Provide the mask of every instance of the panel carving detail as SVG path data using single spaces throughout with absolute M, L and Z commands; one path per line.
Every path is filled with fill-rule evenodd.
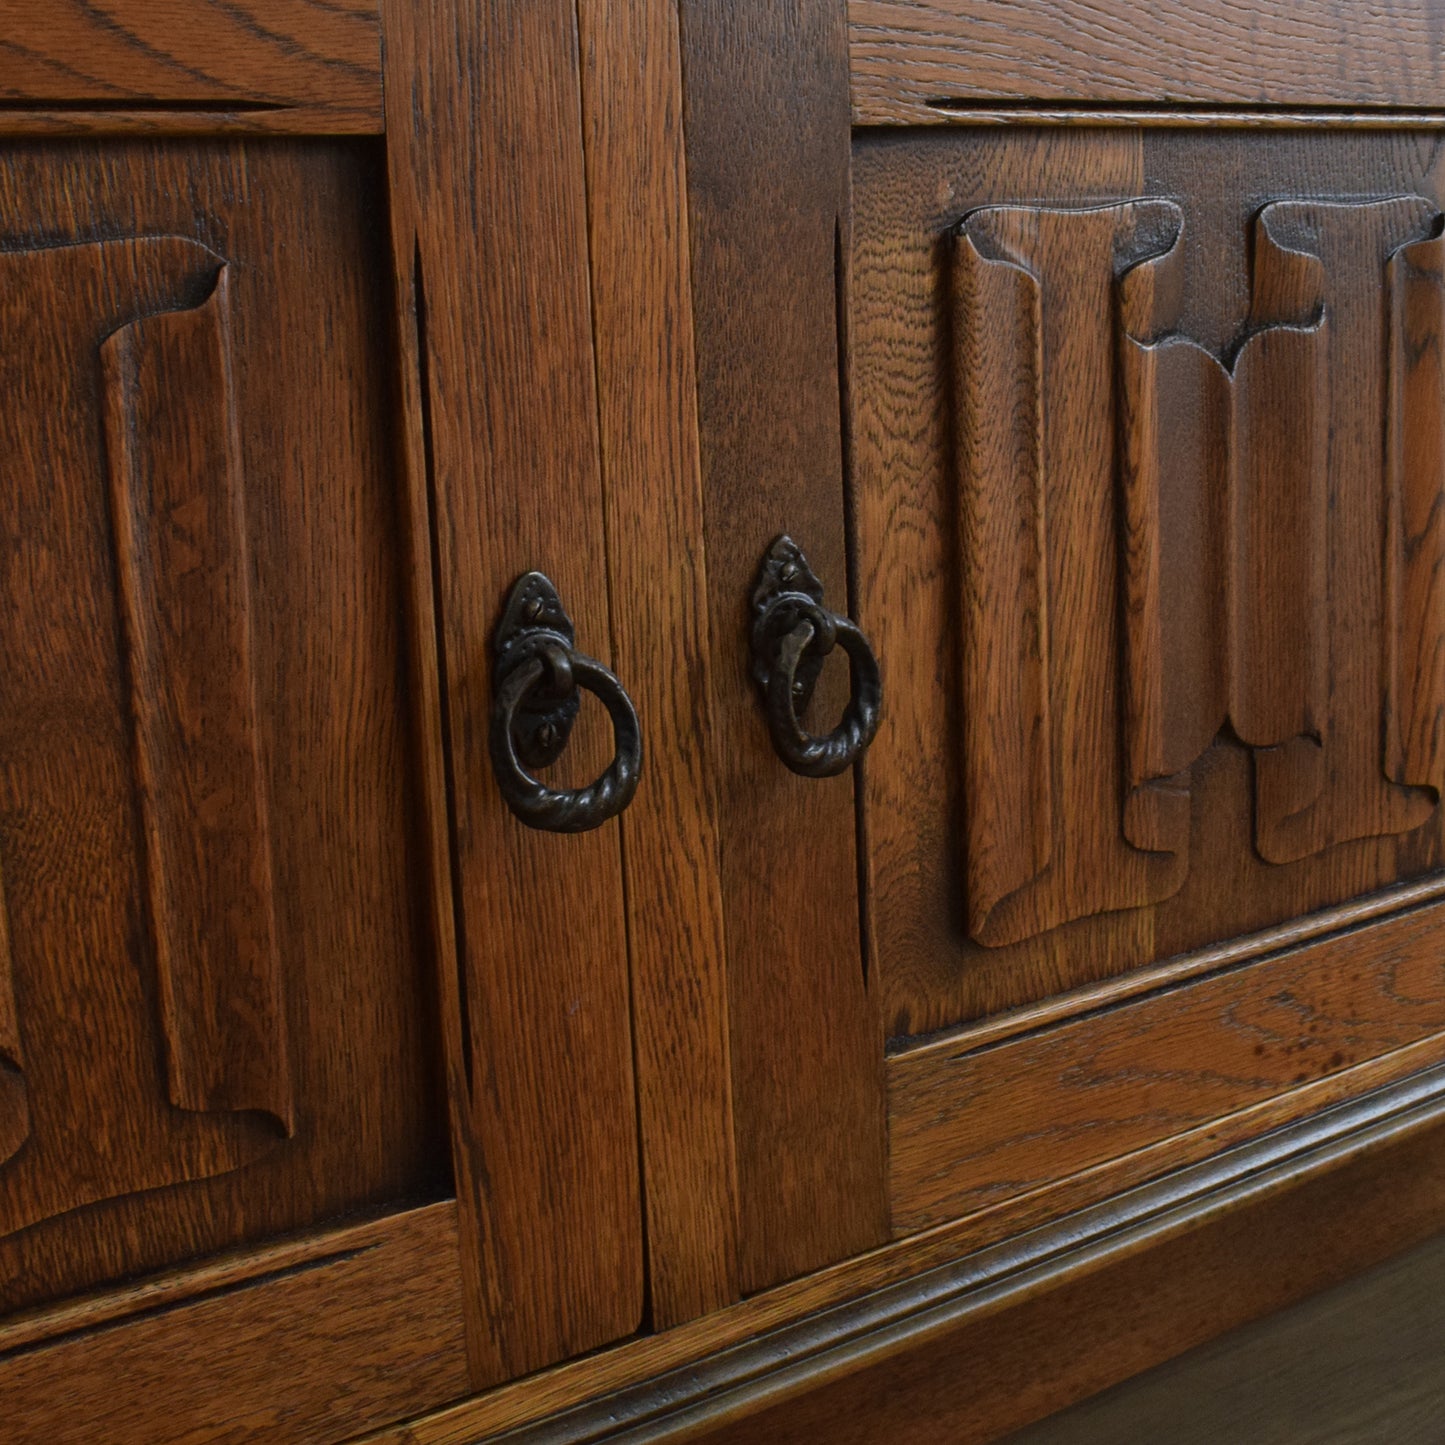
M 249 641 L 248 563 L 232 382 L 227 270 L 220 257 L 188 238 L 158 237 L 0 253 L 1 447 L 11 461 L 13 502 L 26 516 L 9 533 L 26 538 L 27 560 L 9 569 L 6 606 L 16 622 L 3 650 L 12 677 L 30 680 L 8 700 L 3 736 L 4 847 L 20 861 L 10 949 L 0 955 L 0 1159 L 11 1156 L 0 1193 L 0 1235 L 100 1200 L 228 1171 L 270 1148 L 294 1127 Z M 95 879 L 95 898 L 60 896 L 47 880 L 46 852 L 115 856 L 134 806 L 143 841 L 132 924 L 113 927 L 118 879 Z M 73 940 L 69 956 L 39 956 L 20 947 L 29 915 Z M 131 697 L 112 696 L 114 629 L 118 604 Z M 129 714 L 134 777 L 112 773 L 107 763 Z M 57 765 L 76 774 L 76 789 L 60 783 Z M 116 1024 L 140 1012 L 140 1033 Z M 18 1084 L 24 1089 L 20 1113 L 8 1106 Z M 157 1047 L 133 1046 L 158 1032 Z
M 171 1101 L 190 1110 L 255 1109 L 267 1111 L 290 1133 L 293 1124 L 272 899 L 271 864 L 253 693 L 247 551 L 230 368 L 229 275 L 222 266 L 210 296 L 197 307 L 139 319 L 116 332 L 101 345 L 117 556 L 128 640 L 152 927 L 157 959 Z
M 1169 200 L 1139 200 L 1082 209 L 1000 206 L 974 211 L 958 226 L 952 258 L 959 507 L 963 572 L 963 726 L 969 930 L 982 944 L 1008 944 L 1090 914 L 1157 903 L 1180 888 L 1188 867 L 1191 768 L 1221 734 L 1253 750 L 1255 848 L 1266 862 L 1288 863 L 1349 840 L 1407 832 L 1428 820 L 1440 796 L 1445 685 L 1441 504 L 1445 494 L 1445 278 L 1438 212 L 1418 196 L 1363 203 L 1284 201 L 1263 206 L 1253 221 L 1248 322 L 1221 356 L 1183 336 L 1184 214 Z

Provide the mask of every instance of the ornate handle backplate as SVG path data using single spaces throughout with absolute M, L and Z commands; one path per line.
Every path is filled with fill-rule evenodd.
M 636 791 L 642 764 L 641 732 L 633 704 L 616 676 L 601 663 L 575 650 L 575 629 L 548 577 L 531 571 L 516 582 L 495 636 L 494 698 L 491 718 L 490 751 L 499 787 L 510 810 L 524 823 L 539 830 L 574 833 L 593 829 L 623 811 Z M 592 691 L 607 709 L 613 724 L 615 755 L 605 772 L 586 788 L 567 790 L 550 789 L 528 770 L 549 766 L 561 756 L 580 708 L 580 690 Z
M 752 598 L 754 613 L 751 649 L 752 672 L 761 689 L 773 746 L 788 768 L 807 777 L 826 777 L 842 772 L 860 757 L 877 732 L 881 706 L 881 682 L 877 660 L 863 632 L 850 620 L 823 607 L 823 588 L 797 544 L 787 535 L 777 537 L 765 555 Z M 808 732 L 800 720 L 811 698 L 824 660 L 837 644 L 849 659 L 852 687 L 850 699 L 840 724 L 822 738 Z

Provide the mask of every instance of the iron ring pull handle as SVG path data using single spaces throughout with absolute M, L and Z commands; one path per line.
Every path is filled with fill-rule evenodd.
M 793 539 L 780 535 L 765 555 L 753 596 L 752 669 L 763 694 L 766 717 L 774 749 L 790 770 L 807 777 L 826 777 L 840 773 L 856 762 L 875 737 L 880 719 L 882 695 L 879 666 L 867 638 L 854 622 L 825 609 L 822 586 Z M 822 737 L 807 732 L 800 719 L 813 693 L 825 657 L 838 645 L 849 659 L 852 688 L 845 714 L 835 730 Z
M 516 582 L 495 637 L 494 693 L 490 729 L 490 753 L 499 788 L 510 811 L 529 827 L 551 832 L 574 833 L 592 830 L 625 810 L 636 792 L 642 765 L 641 732 L 635 708 L 619 680 L 606 666 L 574 649 L 575 630 L 552 583 L 541 573 L 531 572 Z M 580 707 L 580 690 L 593 692 L 608 711 L 614 731 L 614 757 L 604 773 L 586 788 L 561 790 L 548 787 L 529 770 L 550 765 L 562 755 Z

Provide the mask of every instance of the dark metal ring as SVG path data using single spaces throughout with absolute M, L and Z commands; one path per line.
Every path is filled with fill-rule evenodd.
M 797 544 L 787 535 L 777 537 L 763 557 L 752 595 L 751 671 L 762 692 L 769 732 L 776 752 L 791 770 L 807 777 L 826 777 L 842 772 L 860 757 L 878 731 L 882 694 L 878 662 L 864 634 L 850 619 L 831 612 L 824 604 L 824 588 Z M 821 738 L 806 731 L 799 718 L 807 709 L 826 656 L 839 643 L 849 658 L 852 690 L 843 719 L 832 732 Z
M 796 715 L 796 680 L 800 661 L 816 642 L 824 652 L 829 650 L 812 617 L 805 617 L 781 639 L 768 677 L 766 710 L 773 746 L 785 764 L 795 772 L 808 777 L 828 777 L 846 770 L 866 749 L 877 732 L 881 709 L 881 680 L 877 661 L 864 634 L 849 618 L 830 616 L 834 638 L 848 656 L 853 688 L 843 719 L 834 730 L 821 738 L 808 732 Z
M 635 794 L 641 772 L 642 750 L 640 726 L 633 704 L 615 675 L 600 662 L 567 649 L 560 670 L 556 654 L 565 652 L 555 645 L 546 659 L 535 651 L 498 678 L 491 719 L 490 750 L 498 784 L 509 809 L 528 826 L 547 831 L 573 833 L 591 830 L 623 811 Z M 538 685 L 550 668 L 554 682 L 565 668 L 575 686 L 593 692 L 605 706 L 612 720 L 616 755 L 603 775 L 585 789 L 554 790 L 529 774 L 519 757 L 512 729 L 519 705 Z

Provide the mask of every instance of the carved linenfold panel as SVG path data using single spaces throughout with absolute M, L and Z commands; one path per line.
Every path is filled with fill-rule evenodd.
M 1435 230 L 1436 211 L 1423 199 L 1408 197 L 1373 203 L 1278 202 L 1264 209 L 1257 227 L 1284 249 L 1318 258 L 1328 327 L 1326 402 L 1329 425 L 1328 463 L 1324 471 L 1324 587 L 1312 593 L 1319 646 L 1326 650 L 1324 693 L 1311 733 L 1283 748 L 1256 753 L 1256 846 L 1267 861 L 1288 862 L 1355 838 L 1404 832 L 1426 822 L 1437 801 L 1431 792 L 1388 777 L 1382 661 L 1391 649 L 1386 603 L 1386 534 L 1389 511 L 1385 438 L 1396 420 L 1388 416 L 1387 277 L 1391 254 Z M 1290 539 L 1281 530 L 1269 540 L 1275 564 L 1290 554 Z
M 1279 748 L 1317 735 L 1324 715 L 1326 643 L 1323 624 L 1328 447 L 1325 357 L 1329 340 L 1319 262 L 1274 242 L 1267 208 L 1257 224 L 1250 329 L 1228 366 L 1177 332 L 1184 299 L 1182 234 L 1165 254 L 1145 260 L 1123 277 L 1118 288 L 1120 407 L 1119 412 L 1126 687 L 1124 726 L 1130 790 L 1124 809 L 1124 833 L 1136 847 L 1181 852 L 1189 847 L 1188 771 L 1228 723 L 1240 740 L 1256 748 Z
M 230 371 L 228 272 L 222 267 L 211 295 L 198 307 L 144 318 L 119 329 L 101 347 L 118 564 L 129 649 L 150 900 L 172 1103 L 192 1111 L 264 1109 L 290 1134 L 293 1120 L 272 899 L 271 862 L 253 695 L 246 541 Z
M 269 902 L 269 875 L 248 662 L 245 552 L 230 387 L 224 262 L 187 238 L 164 236 L 0 253 L 0 455 L 7 457 L 8 536 L 23 539 L 0 574 L 0 668 L 8 683 L 0 721 L 0 839 L 10 900 L 12 992 L 0 967 L 0 1100 L 4 1099 L 7 1033 L 22 1034 L 30 1134 L 0 1173 L 0 1235 L 101 1200 L 229 1171 L 271 1149 L 290 1128 L 291 1106 Z M 128 667 L 116 667 L 117 631 L 124 633 Z M 41 924 L 41 944 L 24 927 L 31 917 Z
M 1118 734 L 1117 564 L 1113 500 L 1113 347 L 1110 294 L 1116 276 L 1178 232 L 1178 210 L 1167 202 L 1140 201 L 1079 211 L 1000 206 L 973 213 L 961 227 L 954 252 L 953 295 L 959 386 L 958 473 L 963 574 L 964 775 L 969 815 L 969 910 L 971 931 L 983 942 L 1001 943 L 1048 929 L 1083 912 L 1143 905 L 1174 890 L 1176 859 L 1133 849 L 1121 833 L 1118 814 L 1123 785 L 1117 753 L 1098 741 Z M 1065 815 L 1053 803 L 1064 795 L 1076 803 Z
M 1385 773 L 1394 781 L 1445 792 L 1445 508 L 1441 502 L 1445 489 L 1445 237 L 1437 236 L 1401 247 L 1389 260 L 1390 393 L 1386 450 L 1388 520 L 1386 550 L 1388 688 Z
M 1191 770 L 1222 734 L 1254 752 L 1254 847 L 1267 863 L 1289 863 L 1351 840 L 1407 833 L 1432 816 L 1445 770 L 1445 518 L 1445 368 L 1440 357 L 1445 291 L 1437 212 L 1427 200 L 1408 196 L 1373 202 L 1281 201 L 1263 206 L 1252 222 L 1249 319 L 1221 356 L 1183 335 L 1188 236 L 1177 204 L 1143 199 L 1084 209 L 991 205 L 960 222 L 952 255 L 955 415 L 963 604 L 962 741 L 970 934 L 988 946 L 1015 942 L 1077 918 L 1159 902 L 1181 887 L 1189 866 Z

